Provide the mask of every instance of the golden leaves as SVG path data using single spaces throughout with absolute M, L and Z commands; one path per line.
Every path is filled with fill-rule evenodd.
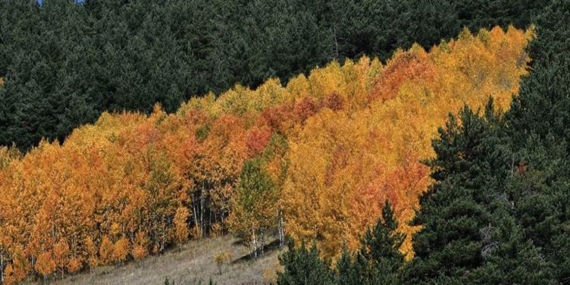
M 177 243 L 182 243 L 187 241 L 188 239 L 189 233 L 188 228 L 186 222 L 189 216 L 189 210 L 185 207 L 179 207 L 176 211 L 176 213 L 174 217 L 174 224 L 176 229 L 175 232 L 175 239 Z
M 129 248 L 130 244 L 128 239 L 123 237 L 118 240 L 113 246 L 113 251 L 112 255 L 115 262 L 121 262 L 125 261 L 129 253 Z
M 38 256 L 36 263 L 34 266 L 35 271 L 44 276 L 47 276 L 54 272 L 56 268 L 56 264 L 53 259 L 52 257 L 52 253 L 48 251 L 45 251 Z

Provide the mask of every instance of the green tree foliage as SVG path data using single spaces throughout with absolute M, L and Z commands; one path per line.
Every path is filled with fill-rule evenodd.
M 232 212 L 230 225 L 232 232 L 243 238 L 250 246 L 252 255 L 257 256 L 260 252 L 262 255 L 265 244 L 265 238 L 271 230 L 277 227 L 278 218 L 277 215 L 277 204 L 279 197 L 277 187 L 265 169 L 260 158 L 255 158 L 244 163 L 240 176 L 236 194 L 232 203 Z
M 337 264 L 337 276 L 338 284 L 401 284 L 401 277 L 400 272 L 404 265 L 404 256 L 399 250 L 404 240 L 404 235 L 397 232 L 398 224 L 394 216 L 393 209 L 387 200 L 383 208 L 382 219 L 378 220 L 375 226 L 367 230 L 365 234 L 361 237 L 361 249 L 355 253 L 353 258 L 345 249 Z
M 303 242 L 299 248 L 295 249 L 293 241 L 289 245 L 289 250 L 279 257 L 281 264 L 285 267 L 283 272 L 278 273 L 277 285 L 326 284 L 334 284 L 334 275 L 329 263 L 320 259 L 319 256 L 319 252 L 315 243 L 308 249 Z

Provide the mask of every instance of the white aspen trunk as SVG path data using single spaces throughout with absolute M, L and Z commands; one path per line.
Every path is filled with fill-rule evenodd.
M 193 195 L 193 209 L 194 209 L 193 213 L 192 213 L 194 217 L 195 226 L 198 230 L 199 229 L 198 212 L 196 199 L 195 199 Z
M 265 239 L 265 235 L 264 233 L 265 231 L 263 227 L 261 227 L 260 230 L 260 255 L 263 256 L 264 254 Z
M 4 261 L 3 254 L 0 254 L 0 283 L 4 283 Z
M 163 252 L 165 248 L 166 230 L 166 218 L 164 215 L 161 220 L 162 224 L 161 237 L 160 246 L 160 250 L 161 254 Z
M 211 227 L 213 223 L 212 221 L 212 217 L 216 214 L 212 215 L 212 210 L 208 216 L 208 221 L 209 219 L 208 227 L 208 231 L 211 235 Z M 215 222 L 215 219 L 214 220 Z
M 206 202 L 205 189 L 204 181 L 203 183 L 201 192 L 200 203 L 200 237 L 203 237 L 204 231 L 204 225 L 205 207 Z
M 336 57 L 334 58 L 338 59 L 339 57 L 339 48 L 336 32 L 336 28 L 333 28 L 333 32 L 335 44 L 335 47 Z
M 284 245 L 284 224 L 283 220 L 282 211 L 280 210 L 278 210 L 278 226 L 279 244 L 279 245 L 281 249 Z
M 258 251 L 256 232 L 255 234 L 255 229 L 256 228 L 252 227 L 252 243 L 251 241 L 253 257 L 256 258 L 257 258 L 257 249 Z

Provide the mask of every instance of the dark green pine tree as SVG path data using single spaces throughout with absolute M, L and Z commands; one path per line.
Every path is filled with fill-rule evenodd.
M 568 84 L 570 81 L 570 61 L 567 57 L 563 59 L 562 57 L 552 62 L 547 58 L 539 58 L 534 65 L 534 69 L 530 76 L 523 81 L 521 88 L 520 96 L 514 98 L 511 109 L 506 115 L 510 123 L 508 130 L 510 135 L 513 136 L 513 142 L 515 147 L 523 147 L 527 142 L 531 136 L 536 136 L 537 139 L 544 140 L 549 136 L 560 142 L 570 139 L 570 133 L 567 126 L 570 124 L 570 114 L 568 111 L 570 108 L 570 87 Z
M 312 10 L 311 3 L 306 3 L 309 1 L 296 0 L 289 3 L 285 1 L 278 5 L 271 5 L 271 14 L 275 15 L 271 23 L 270 28 L 266 28 L 266 34 L 269 41 L 269 46 L 267 58 L 269 68 L 275 73 L 271 76 L 276 76 L 282 79 L 285 83 L 292 77 L 302 73 L 306 73 L 317 66 L 322 66 L 331 61 L 334 57 L 332 34 L 328 29 L 325 29 L 319 21 L 319 15 L 316 11 Z M 299 41 L 298 39 L 311 39 L 307 42 Z
M 0 73 L 4 80 L 4 88 L 0 89 L 0 97 L 2 101 L 0 109 L 0 145 L 8 146 L 14 143 L 19 145 L 40 141 L 32 134 L 36 130 L 34 126 L 35 122 L 31 122 L 30 111 L 34 111 L 34 106 L 42 96 L 37 81 L 32 78 L 32 74 L 39 73 L 31 69 L 39 70 L 36 66 L 45 66 L 37 49 L 42 29 L 41 24 L 40 11 L 35 1 L 2 1 L 2 15 L 0 27 L 0 55 L 4 61 L 0 64 L 3 69 Z
M 530 55 L 534 62 L 533 66 L 538 63 L 543 64 L 555 63 L 559 59 L 567 58 L 569 53 L 568 47 L 570 44 L 570 31 L 568 28 L 570 25 L 567 20 L 570 15 L 570 1 L 566 0 L 550 0 L 537 5 L 543 5 L 541 9 L 535 12 L 536 14 L 532 22 L 536 25 L 537 39 L 530 43 Z M 521 89 L 521 94 L 524 92 Z
M 459 22 L 459 27 L 467 27 L 473 31 L 477 31 L 481 28 L 485 28 L 489 29 L 498 25 L 505 28 L 509 25 L 513 25 L 518 28 L 527 28 L 534 22 L 534 18 L 551 0 L 544 1 L 524 0 L 496 0 L 492 1 L 482 0 L 462 0 L 458 1 L 454 1 L 455 9 L 457 13 Z
M 437 157 L 427 162 L 432 170 L 432 178 L 436 181 L 420 199 L 420 208 L 413 223 L 423 227 L 413 238 L 415 257 L 406 268 L 405 279 L 410 284 L 432 284 L 436 282 L 451 284 L 464 284 L 473 278 L 472 271 L 483 264 L 482 250 L 485 246 L 479 232 L 492 222 L 492 214 L 486 205 L 498 197 L 493 191 L 502 187 L 508 162 L 499 145 L 501 140 L 496 132 L 501 119 L 494 113 L 491 100 L 486 109 L 485 117 L 481 118 L 466 107 L 459 113 L 458 118 L 452 115 L 444 128 L 439 128 L 440 137 L 432 143 Z
M 284 267 L 284 272 L 278 274 L 277 284 L 282 285 L 298 285 L 329 284 L 335 284 L 335 277 L 333 272 L 330 268 L 329 262 L 321 260 L 319 257 L 319 252 L 315 243 L 314 242 L 310 249 L 305 246 L 304 241 L 299 248 L 295 249 L 292 241 L 289 245 L 289 250 L 279 257 L 280 262 Z
M 408 37 L 403 38 L 401 37 L 410 31 L 410 26 L 415 23 L 411 18 L 411 14 L 413 13 L 410 1 L 378 1 L 368 0 L 364 1 L 344 0 L 331 1 L 332 10 L 336 15 L 331 18 L 339 51 L 340 58 L 350 58 L 359 57 L 363 55 L 378 56 L 385 60 L 404 42 L 409 43 Z M 415 25 L 417 28 L 421 25 Z
M 350 285 L 358 285 L 363 284 L 361 276 L 363 271 L 368 267 L 362 269 L 355 260 L 355 258 L 346 247 L 344 247 L 341 256 L 337 261 L 336 268 L 337 284 Z
M 338 278 L 339 284 L 385 284 L 390 285 L 401 284 L 401 273 L 404 263 L 404 256 L 399 250 L 406 236 L 397 232 L 398 223 L 393 214 L 393 209 L 387 200 L 383 210 L 382 219 L 379 219 L 375 226 L 367 230 L 365 234 L 361 237 L 361 249 L 356 253 L 353 261 L 346 249 L 337 264 Z
M 421 207 L 414 222 L 424 227 L 413 237 L 416 256 L 406 268 L 405 279 L 408 284 L 551 284 L 555 283 L 552 258 L 539 242 L 542 238 L 533 237 L 532 227 L 541 227 L 533 232 L 551 237 L 550 208 L 549 187 L 542 183 L 540 173 L 534 174 L 527 169 L 528 151 L 512 150 L 511 139 L 505 130 L 510 123 L 494 114 L 490 103 L 482 119 L 467 109 L 460 113 L 460 125 L 452 116 L 445 129 L 440 129 L 440 138 L 433 143 L 437 157 L 429 162 L 435 182 L 420 200 Z M 536 218 L 533 222 L 525 221 L 525 215 Z
M 502 199 L 497 199 L 491 203 L 490 208 L 493 208 L 492 213 L 491 222 L 479 231 L 483 246 L 481 250 L 481 255 L 483 259 L 482 265 L 471 272 L 471 282 L 477 284 L 555 284 L 553 276 L 552 265 L 549 261 L 544 258 L 541 248 L 535 245 L 532 240 L 525 237 L 523 229 L 513 214 L 513 210 L 512 201 L 508 201 L 504 195 Z
M 553 266 L 556 280 L 564 284 L 565 280 L 570 280 L 570 273 L 568 266 L 570 259 L 567 253 L 570 246 L 570 241 L 568 237 L 570 233 L 570 212 L 568 206 L 570 202 L 570 192 L 567 187 L 570 183 L 570 163 L 567 142 L 552 135 L 547 135 L 545 139 L 540 139 L 537 134 L 532 134 L 526 139 L 526 143 L 522 148 L 518 148 L 520 157 L 524 157 L 525 163 L 518 166 L 509 188 L 510 195 L 513 199 L 514 214 L 521 227 L 521 235 L 540 248 L 542 257 Z
M 531 63 L 532 71 L 529 77 L 524 79 L 521 84 L 520 96 L 514 98 L 511 108 L 506 115 L 509 125 L 508 132 L 513 138 L 514 147 L 523 148 L 531 134 L 543 140 L 549 135 L 559 142 L 570 139 L 570 134 L 567 127 L 570 122 L 570 99 L 568 95 L 570 91 L 570 76 L 568 76 L 570 69 L 570 24 L 567 20 L 570 15 L 570 0 L 552 0 L 550 5 L 546 5 L 542 12 L 536 18 L 537 39 L 531 42 L 529 49 L 530 56 L 533 60 Z

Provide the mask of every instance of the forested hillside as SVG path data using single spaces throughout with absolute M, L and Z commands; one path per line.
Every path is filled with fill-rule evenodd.
M 498 25 L 504 28 L 511 24 L 518 28 L 528 28 L 533 16 L 543 3 L 531 0 L 475 0 L 414 1 L 410 0 L 366 1 L 343 0 L 319 1 L 164 0 L 148 1 L 85 0 L 78 4 L 71 0 L 44 0 L 40 7 L 35 0 L 0 0 L 0 77 L 4 78 L 5 88 L 0 90 L 0 145 L 10 146 L 14 143 L 22 150 L 28 150 L 43 138 L 62 141 L 74 128 L 86 123 L 94 123 L 103 111 L 138 111 L 149 114 L 157 101 L 168 112 L 175 112 L 181 103 L 195 96 L 201 96 L 211 91 L 218 94 L 238 83 L 254 88 L 269 78 L 279 78 L 284 83 L 301 73 L 307 73 L 317 66 L 324 66 L 334 59 L 342 63 L 346 58 L 357 59 L 362 55 L 379 56 L 384 61 L 399 47 L 407 49 L 415 42 L 426 48 L 454 37 L 465 27 L 473 31 Z
M 250 258 L 258 258 L 274 238 L 291 247 L 279 257 L 283 268 L 275 281 L 283 284 L 570 284 L 570 180 L 569 149 L 570 131 L 570 0 L 422 1 L 246 1 L 164 0 L 156 1 L 66 0 L 22 1 L 0 0 L 0 284 L 13 284 L 28 279 L 47 281 L 106 265 L 116 266 L 162 252 L 191 240 L 231 234 L 249 248 Z
M 419 162 L 434 155 L 429 142 L 450 112 L 457 112 L 465 104 L 481 108 L 492 94 L 498 106 L 508 108 L 513 93 L 518 92 L 520 76 L 526 74 L 527 57 L 524 48 L 534 33 L 509 28 L 506 32 L 497 27 L 490 31 L 482 30 L 475 36 L 465 29 L 457 39 L 442 43 L 428 52 L 416 45 L 407 51 L 398 51 L 384 66 L 379 60 L 362 57 L 358 62 L 333 63 L 292 79 L 285 87 L 273 78 L 254 90 L 239 86 L 216 97 L 212 95 L 187 101 L 175 114 L 167 114 L 157 106 L 149 116 L 139 113 L 103 114 L 96 123 L 76 129 L 63 145 L 44 141 L 23 156 L 16 148 L 1 148 L 0 210 L 4 230 L 0 234 L 0 254 L 4 265 L 3 282 L 10 284 L 32 274 L 40 277 L 61 276 L 98 265 L 115 264 L 161 252 L 171 245 L 195 238 L 231 232 L 242 238 L 254 256 L 262 253 L 266 236 L 272 233 L 286 234 L 292 238 L 318 241 L 325 257 L 337 257 L 344 244 L 350 251 L 360 247 L 358 236 L 380 217 L 385 199 L 394 204 L 394 218 L 400 222 L 399 232 L 411 235 L 418 227 L 407 225 L 418 205 L 418 197 L 429 184 L 429 169 Z M 408 238 L 400 249 L 412 257 L 412 244 Z

